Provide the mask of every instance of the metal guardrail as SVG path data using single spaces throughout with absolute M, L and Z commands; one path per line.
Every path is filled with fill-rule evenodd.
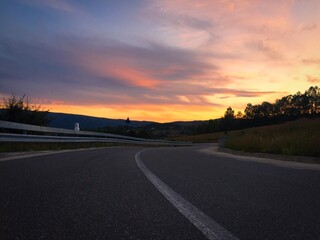
M 104 133 L 85 131 L 70 130 L 66 129 L 46 127 L 18 123 L 5 121 L 0 121 L 0 129 L 4 129 L 17 130 L 29 133 L 25 134 L 5 133 L 0 133 L 0 142 L 63 142 L 67 143 L 74 142 L 96 142 L 119 143 L 141 144 L 162 145 L 173 145 L 177 146 L 186 145 L 190 145 L 190 143 L 184 142 L 169 141 L 150 139 L 146 139 L 120 135 Z M 38 134 L 41 133 L 42 135 Z

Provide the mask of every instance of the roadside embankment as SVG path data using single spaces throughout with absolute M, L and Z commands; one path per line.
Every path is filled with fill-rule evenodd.
M 270 126 L 254 128 L 227 133 L 223 142 L 223 147 L 241 152 L 247 152 L 263 154 L 289 155 L 295 158 L 295 156 L 304 157 L 311 157 L 320 158 L 320 119 L 302 119 L 304 120 L 299 120 L 282 124 Z

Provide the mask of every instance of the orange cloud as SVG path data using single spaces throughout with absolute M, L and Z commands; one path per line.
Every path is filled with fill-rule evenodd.
M 94 52 L 90 52 L 85 50 L 81 53 L 77 53 L 75 58 L 73 60 L 76 64 L 89 71 L 95 76 L 107 78 L 114 78 L 118 80 L 129 84 L 133 86 L 137 86 L 151 88 L 155 87 L 159 82 L 155 79 L 143 72 L 133 66 L 132 65 L 129 60 L 125 59 L 124 57 L 119 59 L 118 56 L 110 57 L 106 54 L 101 54 Z
M 157 86 L 160 82 L 143 72 L 123 62 L 121 63 L 112 63 L 111 65 L 109 61 L 102 62 L 103 60 L 96 59 L 94 60 L 83 63 L 88 69 L 94 72 L 94 74 L 100 75 L 102 77 L 113 77 L 119 80 L 119 81 L 123 81 L 131 85 L 136 86 L 149 88 L 153 88 Z

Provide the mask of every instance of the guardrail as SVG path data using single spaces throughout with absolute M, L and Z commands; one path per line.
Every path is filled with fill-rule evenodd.
M 140 138 L 121 135 L 86 131 L 81 131 L 47 127 L 38 126 L 5 121 L 0 121 L 0 129 L 6 130 L 12 130 L 17 131 L 24 132 L 24 134 L 18 133 L 6 133 L 0 132 L 0 142 L 63 142 L 67 143 L 72 142 L 95 142 L 118 143 L 140 144 L 157 145 L 172 145 L 176 146 L 189 145 L 191 144 L 186 142 L 168 141 L 152 139 L 146 139 Z

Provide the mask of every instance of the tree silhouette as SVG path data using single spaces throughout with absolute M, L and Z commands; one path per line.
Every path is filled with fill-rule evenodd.
M 242 119 L 244 116 L 242 112 L 240 111 L 238 111 L 235 117 L 237 118 L 235 119 Z
M 125 122 L 125 123 L 129 125 L 131 122 L 128 116 Z
M 49 125 L 50 119 L 48 115 L 49 110 L 41 110 L 41 105 L 32 104 L 29 98 L 25 96 L 19 97 L 13 96 L 7 99 L 3 99 L 3 103 L 1 105 L 1 109 L 2 109 L 0 117 L 1 120 L 16 122 L 36 125 L 45 126 Z
M 236 129 L 242 129 L 244 128 L 276 124 L 301 118 L 320 118 L 320 88 L 316 86 L 312 86 L 303 93 L 297 92 L 296 94 L 288 95 L 276 100 L 275 103 L 270 103 L 265 101 L 260 104 L 254 105 L 250 103 L 247 104 L 244 110 L 244 115 L 239 111 L 235 117 L 234 110 L 230 107 L 228 107 L 223 117 L 219 119 L 210 120 L 202 124 L 197 127 L 197 133 L 205 133 L 231 130 Z
M 235 118 L 234 111 L 231 107 L 228 107 L 224 115 L 224 118 L 227 119 L 234 119 Z
M 302 116 L 315 115 L 320 113 L 320 89 L 316 86 L 314 87 L 310 87 L 305 93 L 297 92 L 296 94 L 292 95 L 285 96 L 280 99 L 277 99 L 275 103 L 273 104 L 266 102 L 260 103 L 262 104 L 253 105 L 249 103 L 246 107 L 244 112 L 247 119 L 253 119 L 270 118 L 282 116 L 292 117 L 295 116 L 297 117 Z

